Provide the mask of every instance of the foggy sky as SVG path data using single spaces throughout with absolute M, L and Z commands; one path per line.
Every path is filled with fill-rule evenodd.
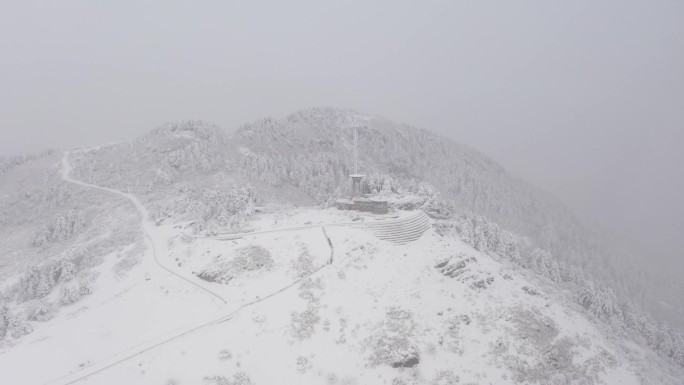
M 559 196 L 585 218 L 616 233 L 638 238 L 672 258 L 684 256 L 684 247 L 677 242 L 684 230 L 684 152 L 679 149 L 684 140 L 684 3 L 680 1 L 547 1 L 361 2 L 186 2 L 176 1 L 110 2 L 89 0 L 64 2 L 4 1 L 0 7 L 0 155 L 34 152 L 47 148 L 86 146 L 135 137 L 168 120 L 204 119 L 228 129 L 265 116 L 281 117 L 302 108 L 325 106 L 352 108 L 435 131 L 487 153 L 510 171 Z

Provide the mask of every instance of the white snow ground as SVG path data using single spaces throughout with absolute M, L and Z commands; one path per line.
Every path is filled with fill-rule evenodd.
M 256 230 L 299 227 L 303 229 L 249 235 L 235 240 L 196 239 L 186 236 L 182 225 L 155 226 L 147 217 L 145 208 L 130 194 L 77 182 L 69 177 L 69 163 L 64 157 L 64 179 L 87 188 L 97 188 L 129 199 L 141 215 L 141 230 L 149 237 L 144 259 L 121 279 L 112 274 L 114 258 L 96 268 L 101 273 L 93 294 L 70 306 L 26 336 L 22 342 L 0 353 L 0 384 L 64 384 L 68 383 L 117 384 L 347 384 L 474 383 L 481 384 L 524 383 L 573 383 L 638 384 L 638 375 L 613 341 L 607 339 L 571 305 L 564 305 L 563 296 L 542 283 L 526 277 L 453 238 L 440 236 L 431 230 L 404 246 L 376 238 L 362 228 L 324 225 L 350 221 L 349 212 L 304 209 L 258 215 L 249 225 Z M 212 262 L 235 258 L 238 249 L 256 245 L 270 252 L 273 262 L 268 268 L 240 272 L 226 285 L 203 281 L 194 274 Z M 310 256 L 311 266 L 302 279 L 295 265 L 302 253 Z M 398 358 L 416 356 L 420 362 L 412 367 L 391 367 Z M 446 277 L 441 269 L 452 265 L 460 274 Z M 335 250 L 332 264 L 327 236 Z

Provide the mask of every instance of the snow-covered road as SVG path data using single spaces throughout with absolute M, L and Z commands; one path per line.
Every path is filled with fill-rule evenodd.
M 148 212 L 138 199 L 131 194 L 126 193 L 113 189 L 99 186 L 76 180 L 71 177 L 72 166 L 69 162 L 69 152 L 65 150 L 62 160 L 62 179 L 67 182 L 85 187 L 108 192 L 128 199 L 134 206 L 140 215 L 141 226 L 152 253 L 155 262 L 160 268 L 190 284 L 202 291 L 212 296 L 224 304 L 229 302 L 219 294 L 212 290 L 174 271 L 163 264 L 159 257 L 158 253 L 168 253 L 166 246 L 164 242 L 155 241 L 152 222 L 148 220 Z
M 309 274 L 300 278 L 268 295 L 243 304 L 236 308 L 228 308 L 220 312 L 218 317 L 214 316 L 203 322 L 187 327 L 182 327 L 138 344 L 78 370 L 47 382 L 45 384 L 57 384 L 64 385 L 76 383 L 91 377 L 114 366 L 162 345 L 204 328 L 231 320 L 244 309 L 269 299 L 295 286 L 302 281 L 311 277 L 326 267 L 332 264 L 334 257 L 334 249 L 333 244 L 326 231 L 325 227 L 321 225 L 322 234 L 330 248 L 330 257 L 325 263 Z M 153 252 L 155 261 L 158 266 L 218 298 L 225 303 L 228 302 L 218 294 L 195 283 L 164 266 L 159 260 L 157 254 L 158 249 L 165 249 L 164 245 L 155 245 L 155 238 L 151 235 L 153 226 L 147 219 L 147 211 L 136 197 L 116 190 L 79 181 L 70 177 L 71 167 L 68 161 L 68 152 L 65 152 L 62 162 L 63 166 L 62 178 L 68 182 L 87 187 L 109 192 L 126 198 L 132 202 L 141 215 L 141 223 L 147 239 Z

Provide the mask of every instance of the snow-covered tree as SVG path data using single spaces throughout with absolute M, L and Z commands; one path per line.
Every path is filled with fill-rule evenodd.
M 81 213 L 74 210 L 68 210 L 65 216 L 61 215 L 55 216 L 51 222 L 41 227 L 41 228 L 34 236 L 32 242 L 33 246 L 43 246 L 48 243 L 62 241 L 68 239 L 82 231 L 85 226 L 85 221 Z
M 69 281 L 74 278 L 74 277 L 77 272 L 77 267 L 75 263 L 70 259 L 66 257 L 62 257 L 55 262 L 50 269 L 50 274 L 53 282 Z
M 546 277 L 555 282 L 561 282 L 561 276 L 558 264 L 548 251 L 536 249 L 528 255 L 526 263 L 528 268 L 532 269 L 536 273 Z
M 577 297 L 577 302 L 594 315 L 605 321 L 609 321 L 616 315 L 621 314 L 617 304 L 617 299 L 612 289 L 603 285 L 598 285 L 588 280 L 583 283 L 583 288 Z
M 80 297 L 77 287 L 73 285 L 66 285 L 62 287 L 60 294 L 59 299 L 61 305 L 68 305 L 73 303 L 77 301 Z
M 32 265 L 27 270 L 19 285 L 18 301 L 23 301 L 45 297 L 51 290 L 54 285 L 54 282 L 49 274 L 36 265 Z
M 10 320 L 10 312 L 9 307 L 7 304 L 3 303 L 1 304 L 0 305 L 0 339 L 4 338 L 8 331 Z
M 25 318 L 18 314 L 10 316 L 7 330 L 9 335 L 14 338 L 18 338 L 24 335 L 29 334 L 33 332 L 33 327 L 29 324 Z
M 681 332 L 675 331 L 673 336 L 674 348 L 673 346 L 672 358 L 677 364 L 684 366 L 684 338 Z
M 48 189 L 43 193 L 41 203 L 42 205 L 49 208 L 54 208 L 62 206 L 65 202 L 69 199 L 70 195 L 67 188 L 62 184 Z
M 214 223 L 221 227 L 227 227 L 236 228 L 241 226 L 254 212 L 260 200 L 254 189 L 249 185 L 244 186 L 234 186 L 229 192 L 204 189 L 194 191 L 191 195 L 191 199 L 196 207 L 195 210 L 200 213 L 202 226 Z

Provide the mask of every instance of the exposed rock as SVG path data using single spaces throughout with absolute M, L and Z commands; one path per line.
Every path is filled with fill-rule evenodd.
M 396 368 L 403 367 L 413 367 L 419 364 L 420 359 L 416 351 L 415 354 L 411 356 L 405 357 L 401 360 L 393 363 L 392 367 Z

